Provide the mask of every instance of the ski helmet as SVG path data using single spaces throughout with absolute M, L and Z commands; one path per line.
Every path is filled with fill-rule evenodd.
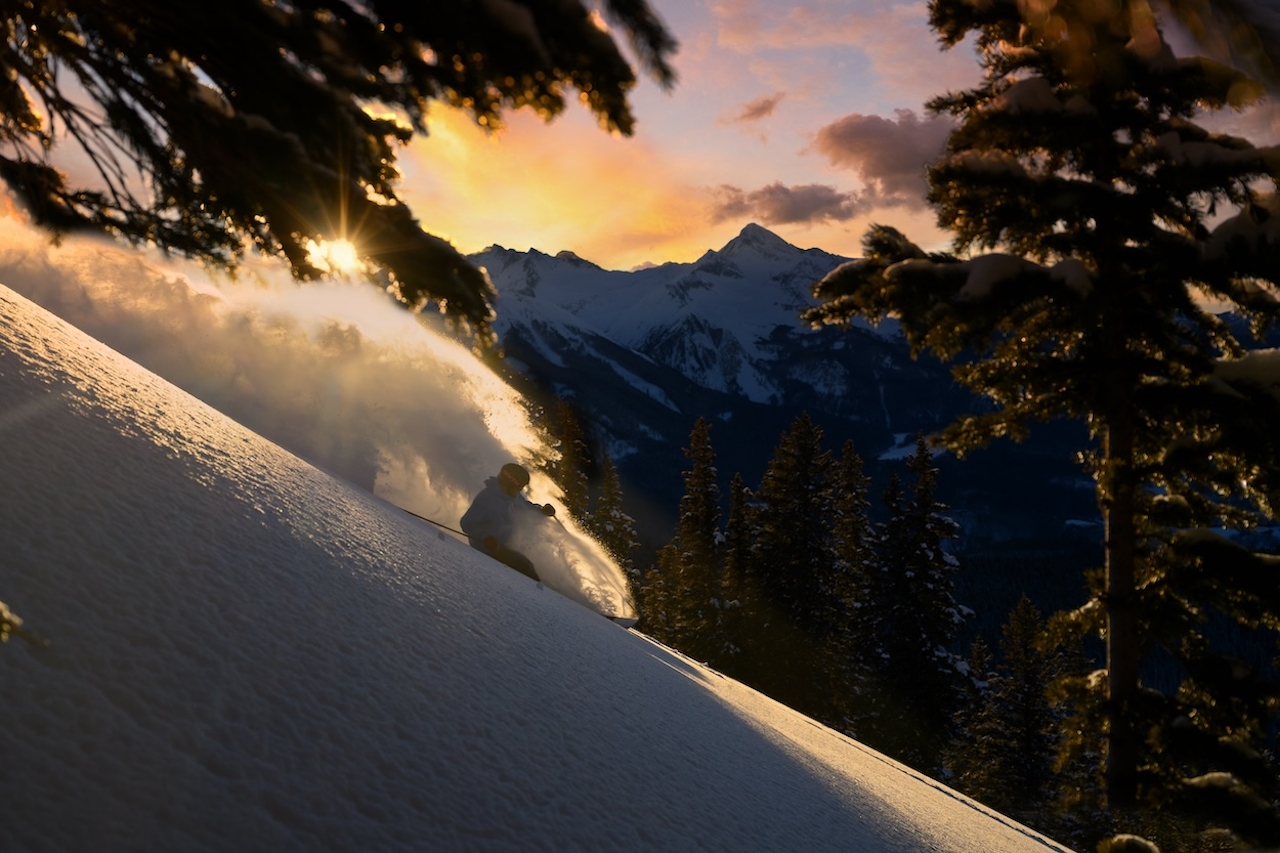
M 522 489 L 530 483 L 530 476 L 526 469 L 515 463 L 508 463 L 502 467 L 500 474 L 500 478 L 506 479 Z

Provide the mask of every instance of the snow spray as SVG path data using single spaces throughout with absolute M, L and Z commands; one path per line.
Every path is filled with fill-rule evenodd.
M 412 315 L 368 282 L 345 280 L 299 285 L 281 268 L 251 262 L 235 279 L 213 276 L 201 268 L 126 249 L 108 241 L 73 237 L 53 248 L 44 236 L 5 216 L 6 245 L 0 248 L 1 282 L 254 431 L 308 461 L 411 512 L 455 526 L 477 491 L 504 463 L 516 461 L 535 473 L 529 492 L 537 501 L 563 502 L 556 486 L 535 470 L 555 453 L 532 421 L 520 395 L 432 318 Z M 624 574 L 596 542 L 572 525 L 552 524 L 525 543 L 549 587 L 607 615 L 634 616 Z

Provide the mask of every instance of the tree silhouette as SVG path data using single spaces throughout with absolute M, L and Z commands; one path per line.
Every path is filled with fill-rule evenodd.
M 617 467 L 606 451 L 601 465 L 602 471 L 601 489 L 590 518 L 590 531 L 615 560 L 629 578 L 633 578 L 634 572 L 632 554 L 639 546 L 634 519 L 626 513 L 623 507 L 623 492 Z
M 592 454 L 588 446 L 586 430 L 578 411 L 566 401 L 558 399 L 555 408 L 553 429 L 558 455 L 551 472 L 553 480 L 561 487 L 566 512 L 577 521 L 584 524 L 588 521 L 590 496 L 590 480 L 588 470 L 592 462 Z
M 1053 794 L 1053 767 L 1057 744 L 1056 729 L 1059 715 L 1050 702 L 1048 688 L 1060 665 L 1055 654 L 1043 648 L 1044 623 L 1037 608 L 1024 596 L 1009 615 L 1000 645 L 1003 661 L 994 668 L 982 663 L 982 652 L 970 655 L 971 674 L 987 682 L 976 708 L 971 708 L 964 725 L 968 741 L 963 749 L 954 751 L 952 767 L 959 787 L 966 793 L 1024 822 L 1045 812 Z
M 953 713 L 960 702 L 958 661 L 948 649 L 968 612 L 954 601 L 954 578 L 959 562 L 943 547 L 956 536 L 957 525 L 944 514 L 946 507 L 936 501 L 937 471 L 922 434 L 906 466 L 913 479 L 904 484 L 896 472 L 891 475 L 883 499 L 890 516 L 881 528 L 876 558 L 869 576 L 867 603 L 860 616 L 874 646 L 875 678 L 884 694 L 879 698 L 873 737 L 876 745 L 902 761 L 927 772 L 937 769 L 945 743 L 950 739 Z
M 661 601 L 661 622 L 657 624 L 658 638 L 701 660 L 711 661 L 723 646 L 718 638 L 721 565 L 719 534 L 721 507 L 709 422 L 700 417 L 692 428 L 685 454 L 691 466 L 684 473 L 685 490 L 679 504 L 675 535 L 659 551 L 656 566 L 650 570 L 656 598 Z
M 492 290 L 486 276 L 443 240 L 425 232 L 397 194 L 396 148 L 427 128 L 428 104 L 434 100 L 467 111 L 483 126 L 496 127 L 504 110 L 529 106 L 548 120 L 562 110 L 572 89 L 608 129 L 629 134 L 635 125 L 626 97 L 636 80 L 630 64 L 587 6 L 577 0 L 525 0 L 519 3 L 407 3 L 400 0 L 183 3 L 136 0 L 70 0 L 54 3 L 5 2 L 0 84 L 0 175 L 38 224 L 58 235 L 87 228 L 232 268 L 249 248 L 287 260 L 298 279 L 315 279 L 326 272 L 310 253 L 309 242 L 350 237 L 399 299 L 416 310 L 432 303 L 482 333 L 490 319 Z M 643 0 L 605 0 L 602 5 L 610 20 L 626 32 L 640 65 L 666 87 L 675 80 L 668 62 L 676 43 Z
M 807 315 L 814 322 L 845 322 L 855 314 L 899 317 L 912 347 L 956 362 L 955 377 L 995 405 L 957 420 L 942 438 L 960 454 L 1003 436 L 1024 437 L 1032 421 L 1079 417 L 1088 424 L 1097 446 L 1083 449 L 1105 524 L 1105 570 L 1089 604 L 1074 614 L 1079 626 L 1103 633 L 1107 647 L 1105 694 L 1094 698 L 1106 714 L 1107 803 L 1122 811 L 1162 786 L 1150 732 L 1175 720 L 1144 691 L 1139 676 L 1143 658 L 1160 650 L 1192 662 L 1206 650 L 1201 628 L 1213 612 L 1246 625 L 1250 613 L 1266 626 L 1280 624 L 1280 595 L 1253 587 L 1240 570 L 1216 576 L 1207 568 L 1230 547 L 1221 537 L 1177 534 L 1179 529 L 1248 526 L 1274 515 L 1279 482 L 1274 375 L 1265 357 L 1248 351 L 1249 339 L 1211 311 L 1199 293 L 1231 306 L 1260 334 L 1280 318 L 1275 282 L 1280 280 L 1280 222 L 1274 197 L 1262 191 L 1280 176 L 1280 152 L 1206 130 L 1192 120 L 1206 110 L 1242 105 L 1262 89 L 1242 74 L 1206 58 L 1175 58 L 1146 3 L 1057 3 L 1049 14 L 1022 16 L 1022 3 L 933 0 L 930 21 L 947 46 L 976 33 L 986 77 L 979 87 L 938 97 L 928 107 L 959 119 L 944 157 L 929 169 L 930 200 L 954 238 L 953 253 L 926 253 L 892 228 L 876 227 L 865 237 L 866 258 L 840 267 L 815 288 L 824 304 Z M 1231 602 L 1240 591 L 1250 600 L 1247 609 Z

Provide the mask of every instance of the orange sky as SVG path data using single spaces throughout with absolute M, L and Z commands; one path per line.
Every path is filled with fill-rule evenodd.
M 947 241 L 924 202 L 924 166 L 940 152 L 947 127 L 922 109 L 931 96 L 977 83 L 981 71 L 968 44 L 943 53 L 927 23 L 926 3 L 900 0 L 650 0 L 681 44 L 674 61 L 680 80 L 670 93 L 645 78 L 633 94 L 638 130 L 633 138 L 615 138 L 600 130 L 586 110 L 574 107 L 548 125 L 528 113 L 511 114 L 504 132 L 488 136 L 458 113 L 437 109 L 431 137 L 415 141 L 402 160 L 404 198 L 415 208 L 423 227 L 470 253 L 495 243 L 517 250 L 570 251 L 608 268 L 629 269 L 646 262 L 692 261 L 708 249 L 719 249 L 748 222 L 759 222 L 795 244 L 855 257 L 869 223 L 894 225 L 928 248 L 946 248 Z M 1280 139 L 1270 108 L 1242 116 L 1224 116 L 1218 126 L 1263 145 Z
M 497 134 L 481 130 L 462 114 L 439 105 L 430 116 L 430 136 L 416 139 L 401 153 L 402 197 L 414 210 L 423 228 L 470 254 L 495 243 L 516 250 L 570 251 L 609 269 L 630 269 L 645 263 L 694 260 L 709 249 L 719 249 L 751 221 L 765 226 L 797 245 L 855 257 L 870 223 L 894 225 L 927 248 L 946 248 L 924 199 L 924 166 L 939 154 L 949 125 L 922 109 L 931 96 L 977 83 L 981 71 L 969 45 L 941 52 L 920 0 L 649 0 L 681 45 L 673 61 L 680 79 L 670 92 L 644 77 L 631 96 L 638 129 L 630 139 L 606 134 L 584 108 L 574 105 L 548 125 L 528 111 L 507 114 L 507 126 Z M 1279 140 L 1271 108 L 1224 118 L 1220 126 L 1262 145 Z
M 933 234 L 932 217 L 921 204 L 922 178 L 912 203 L 875 204 L 867 199 L 868 174 L 881 164 L 821 146 L 822 129 L 850 116 L 882 117 L 879 132 L 914 137 L 909 118 L 926 119 L 921 105 L 944 85 L 960 86 L 977 80 L 977 64 L 967 47 L 943 55 L 926 24 L 924 4 L 885 1 L 784 3 L 767 0 L 654 0 L 653 5 L 682 44 L 674 60 L 680 80 L 670 93 L 645 78 L 632 97 L 639 125 L 633 138 L 612 137 L 600 130 L 586 110 L 574 107 L 548 125 L 529 113 L 510 114 L 506 130 L 490 136 L 449 109 L 435 111 L 430 137 L 416 141 L 402 158 L 404 194 L 425 227 L 469 253 L 496 243 L 513 249 L 569 250 L 609 268 L 628 269 L 645 262 L 689 261 L 727 242 L 748 222 L 757 221 L 798 245 L 854 255 L 871 220 L 902 226 L 925 241 Z M 910 166 L 921 176 L 928 155 L 920 152 Z M 880 140 L 882 149 L 901 151 L 904 146 Z

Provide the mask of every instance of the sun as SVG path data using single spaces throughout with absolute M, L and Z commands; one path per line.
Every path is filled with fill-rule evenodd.
M 313 242 L 309 244 L 309 258 L 313 264 L 327 268 L 331 272 L 339 274 L 348 274 L 358 271 L 362 265 L 362 261 L 359 250 L 354 243 L 346 239 L 338 239 L 330 241 Z

